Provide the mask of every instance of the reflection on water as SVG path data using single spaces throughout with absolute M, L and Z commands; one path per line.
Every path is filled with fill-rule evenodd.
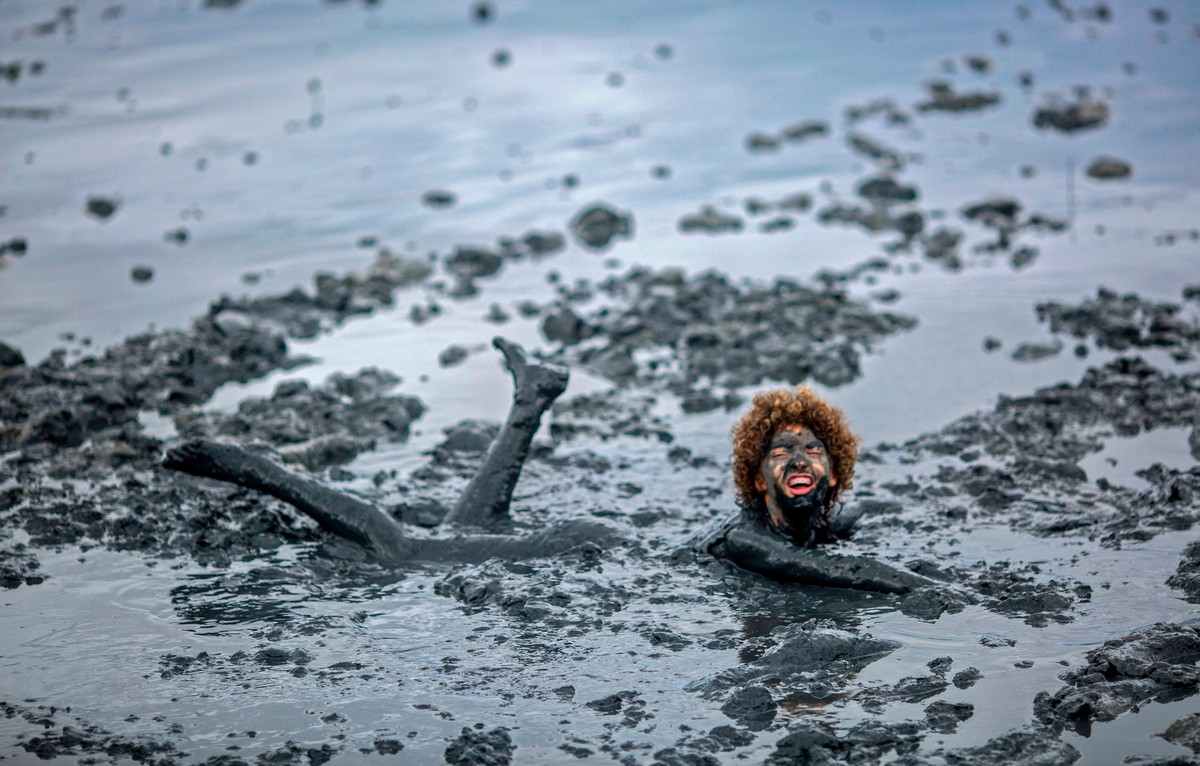
M 511 315 L 502 332 L 534 347 L 544 344 L 537 322 L 516 310 L 522 300 L 551 305 L 577 280 L 597 281 L 631 265 L 721 270 L 736 279 L 807 278 L 885 255 L 888 267 L 848 286 L 851 294 L 920 318 L 915 331 L 883 341 L 864 361 L 862 378 L 832 393 L 868 444 L 907 439 L 1009 395 L 1077 376 L 1107 353 L 1014 364 L 1018 344 L 1049 340 L 1032 307 L 1039 300 L 1074 302 L 1103 286 L 1178 302 L 1180 286 L 1195 281 L 1198 117 L 1197 6 L 1164 1 L 1170 23 L 1158 24 L 1140 3 L 1113 3 L 1113 22 L 1066 21 L 1048 4 L 1001 4 L 645 3 L 241 2 L 183 2 L 0 6 L 0 338 L 38 361 L 57 345 L 78 359 L 147 326 L 183 326 L 220 293 L 281 293 L 321 272 L 364 268 L 380 250 L 422 258 L 540 229 L 564 232 L 571 216 L 598 199 L 634 214 L 634 237 L 595 254 L 572 243 L 560 254 L 508 265 L 472 298 L 450 299 L 440 273 L 386 311 L 293 347 L 320 360 L 299 374 L 316 379 L 371 363 L 395 370 L 432 410 L 409 445 L 362 457 L 360 474 L 415 467 L 444 425 L 464 417 L 496 418 L 509 398 L 508 379 L 485 353 L 451 369 L 436 362 L 446 345 L 484 346 L 498 327 L 485 319 L 494 303 Z M 120 732 L 166 737 L 168 724 L 185 720 L 195 759 L 224 754 L 231 741 L 255 756 L 294 741 L 343 743 L 349 760 L 383 731 L 402 738 L 412 762 L 440 761 L 447 740 L 477 722 L 512 726 L 521 761 L 559 763 L 573 735 L 614 745 L 619 720 L 586 705 L 618 693 L 656 715 L 621 732 L 647 761 L 685 727 L 703 732 L 730 720 L 682 688 L 762 655 L 779 629 L 814 619 L 903 644 L 856 675 L 863 687 L 894 684 L 944 655 L 983 674 L 979 684 L 944 695 L 978 710 L 946 744 L 968 746 L 1027 723 L 1033 695 L 1058 686 L 1059 663 L 1151 619 L 1187 619 L 1194 611 L 1162 586 L 1190 535 L 1174 532 L 1118 552 L 984 528 L 945 554 L 1040 563 L 1047 576 L 1080 578 L 1096 587 L 1072 623 L 1035 628 L 975 606 L 930 623 L 901 616 L 892 597 L 775 585 L 740 573 L 619 556 L 586 573 L 554 561 L 530 572 L 468 572 L 540 589 L 530 609 L 556 619 L 563 598 L 595 610 L 595 620 L 547 627 L 500 600 L 474 609 L 434 591 L 454 570 L 379 571 L 340 552 L 289 548 L 220 570 L 95 551 L 40 552 L 47 582 L 6 592 L 0 618 L 4 698 L 63 706 Z M 820 220 L 819 210 L 861 203 L 859 186 L 882 166 L 846 141 L 851 130 L 888 149 L 928 226 L 960 230 L 959 268 L 896 247 L 896 231 Z M 1082 464 L 1089 478 L 1139 488 L 1136 471 L 1156 462 L 1189 467 L 1186 430 L 1163 429 L 1111 440 Z M 1146 705 L 1074 744 L 1096 763 L 1114 754 L 1182 752 L 1148 736 L 1197 704 Z M 1018 198 L 1024 210 L 1071 222 L 1069 232 L 1022 232 L 1023 256 L 977 250 L 996 233 L 959 215 L 964 206 L 998 194 Z M 670 507 L 644 544 L 669 551 L 691 533 L 674 474 L 626 477 L 647 491 L 616 511 Z M 1112 107 L 1107 125 L 1070 134 L 1036 130 L 1030 116 L 1051 98 L 1069 99 L 1081 85 Z M 683 415 L 667 400 L 658 409 L 692 453 L 724 459 L 729 414 Z M 979 113 L 916 113 L 934 78 L 1002 97 Z M 681 234 L 679 219 L 707 206 L 744 221 L 740 233 Z M 1103 181 L 1082 174 L 1098 155 L 1117 155 L 1134 166 L 1131 179 Z M 873 715 L 840 693 L 819 705 L 841 727 Z M 275 377 L 220 393 L 220 408 L 274 387 Z M 661 449 L 617 444 L 611 454 L 666 465 Z M 784 129 L 810 119 L 828 124 L 828 134 L 783 141 Z M 881 547 L 906 558 L 920 554 L 918 534 Z M 778 201 L 802 193 L 813 201 L 809 211 L 776 209 Z M 7 740 L 33 730 L 17 718 L 0 721 Z M 440 315 L 419 325 L 409 310 L 437 303 Z M 578 373 L 571 394 L 607 385 Z M 739 752 L 753 762 L 771 750 L 766 741 Z M 453 202 L 431 207 L 426 192 L 446 190 Z M 146 428 L 169 435 L 171 424 L 147 416 Z M 980 642 L 994 635 L 1016 642 L 998 649 Z
M 1086 473 L 1089 480 L 1095 482 L 1102 479 L 1114 485 L 1140 489 L 1148 488 L 1149 484 L 1139 473 L 1156 463 L 1178 470 L 1186 470 L 1195 464 L 1196 460 L 1191 454 L 1188 441 L 1192 428 L 1160 428 L 1145 431 L 1135 436 L 1113 436 L 1105 441 L 1103 449 L 1084 458 L 1079 464 Z

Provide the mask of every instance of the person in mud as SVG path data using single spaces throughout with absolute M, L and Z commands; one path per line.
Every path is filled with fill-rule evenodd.
M 805 385 L 756 394 L 750 410 L 733 427 L 732 469 L 740 513 L 702 541 L 702 550 L 741 568 L 782 581 L 896 593 L 904 593 L 930 584 L 927 579 L 872 558 L 835 554 L 814 548 L 849 536 L 859 514 L 840 505 L 840 495 L 852 485 L 858 442 L 841 410 L 824 401 Z
M 794 391 L 780 390 L 760 393 L 754 398 L 751 410 L 739 420 L 732 432 L 733 445 L 732 468 L 739 504 L 746 514 L 758 519 L 800 547 L 810 547 L 849 535 L 851 520 L 834 510 L 840 494 L 852 484 L 858 442 L 841 410 L 828 404 L 807 387 L 801 386 Z
M 734 469 L 741 513 L 703 546 L 705 552 L 777 580 L 905 594 L 928 580 L 865 557 L 821 554 L 809 547 L 845 534 L 853 520 L 832 510 L 841 492 L 851 484 L 857 443 L 840 412 L 801 386 L 794 394 L 786 391 L 758 394 L 754 407 L 735 428 Z M 195 438 L 166 451 L 163 466 L 194 475 L 229 482 L 276 497 L 308 515 L 329 532 L 359 544 L 381 562 L 395 564 L 432 561 L 474 563 L 493 558 L 522 559 L 552 556 L 586 544 L 605 547 L 623 539 L 615 530 L 593 521 L 568 521 L 525 536 L 479 532 L 447 538 L 415 538 L 383 510 L 289 470 L 269 458 L 235 445 Z M 509 415 L 478 471 L 443 522 L 484 528 L 506 519 L 513 492 L 543 414 L 566 388 L 569 373 L 561 366 L 533 361 L 519 345 L 498 337 L 492 342 L 502 353 L 516 385 Z
M 384 563 L 428 561 L 478 562 L 494 557 L 514 559 L 553 556 L 586 543 L 605 546 L 621 539 L 613 529 L 591 521 L 566 522 L 526 536 L 479 533 L 447 538 L 419 538 L 411 536 L 389 514 L 361 500 L 289 470 L 269 458 L 235 445 L 195 438 L 168 450 L 162 463 L 165 467 L 202 477 L 229 482 L 276 497 L 303 512 L 329 532 L 359 544 Z M 506 519 L 516 483 L 543 414 L 566 388 L 569 371 L 558 365 L 536 362 L 518 345 L 497 336 L 492 343 L 501 352 L 515 383 L 513 402 L 504 425 L 459 500 L 442 522 L 479 527 L 491 526 Z

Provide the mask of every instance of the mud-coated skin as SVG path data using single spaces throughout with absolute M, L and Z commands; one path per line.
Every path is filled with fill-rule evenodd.
M 315 520 L 328 531 L 362 546 L 385 563 L 434 562 L 477 563 L 493 558 L 524 559 L 554 556 L 585 544 L 608 546 L 620 541 L 620 536 L 612 529 L 596 522 L 574 521 L 554 525 L 527 536 L 475 534 L 425 539 L 411 537 L 389 515 L 369 504 L 293 472 L 267 458 L 233 445 L 198 439 L 186 442 L 168 451 L 163 466 L 194 475 L 229 482 L 270 495 L 290 504 Z
M 542 416 L 567 385 L 568 373 L 567 368 L 547 363 L 531 364 L 521 347 L 497 336 L 492 343 L 504 354 L 506 364 L 513 376 L 515 384 L 514 398 L 507 420 L 485 456 L 484 462 L 444 521 L 457 524 L 478 525 L 507 514 L 515 486 Z
M 598 523 L 583 521 L 561 523 L 527 536 L 477 534 L 444 538 L 422 539 L 409 536 L 393 517 L 365 502 L 289 470 L 270 459 L 237 446 L 204 439 L 191 439 L 169 450 L 162 463 L 165 467 L 206 478 L 229 482 L 276 497 L 308 515 L 327 531 L 363 546 L 381 561 L 394 563 L 428 561 L 480 562 L 492 558 L 520 559 L 553 556 L 584 544 L 609 545 L 621 539 L 615 531 Z M 521 347 L 498 337 L 492 342 L 503 354 L 517 386 L 508 419 L 485 458 L 481 468 L 445 521 L 474 526 L 507 514 L 513 491 L 542 415 L 567 386 L 568 370 L 556 365 L 531 363 Z
M 574 520 L 552 525 L 533 533 L 521 536 L 511 535 L 467 534 L 451 538 L 414 540 L 417 548 L 411 559 L 418 561 L 462 563 L 480 563 L 493 558 L 517 560 L 551 557 L 585 546 L 609 547 L 623 540 L 617 531 L 601 523 L 584 520 Z
M 773 527 L 787 535 L 799 546 L 804 547 L 831 541 L 830 520 L 830 496 L 836 480 L 826 445 L 807 426 L 793 425 L 780 428 L 771 438 L 763 456 L 757 487 L 761 493 L 767 519 Z M 788 477 L 807 478 L 808 485 L 793 489 L 788 486 Z
M 347 494 L 339 492 L 289 470 L 269 459 L 236 446 L 203 439 L 194 439 L 170 449 L 163 460 L 164 467 L 198 476 L 232 483 L 270 495 L 286 502 L 312 518 L 326 530 L 362 546 L 381 559 L 399 561 L 413 558 L 418 546 L 390 517 L 374 507 Z
M 769 577 L 778 581 L 897 594 L 906 594 L 918 588 L 936 584 L 931 580 L 871 558 L 839 554 L 815 548 L 801 547 L 775 530 L 762 518 L 741 512 L 737 518 L 726 525 L 703 545 L 706 551 L 743 569 Z

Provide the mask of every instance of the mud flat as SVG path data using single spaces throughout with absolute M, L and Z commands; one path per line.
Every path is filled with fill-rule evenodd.
M 50 761 L 233 764 L 357 762 L 710 764 L 731 763 L 1063 764 L 1192 762 L 1198 747 L 1200 392 L 1191 180 L 1175 130 L 1194 116 L 1193 81 L 1172 68 L 1195 55 L 1190 12 L 1113 3 L 980 9 L 986 29 L 928 16 L 758 4 L 681 19 L 624 4 L 555 21 L 534 6 L 324 3 L 290 10 L 230 1 L 146 12 L 138 8 L 12 9 L 0 75 L 15 150 L 6 167 L 27 191 L 0 199 L 0 343 L 1 757 Z M 494 415 L 462 406 L 509 385 L 479 339 L 510 331 L 539 357 L 569 366 L 575 379 L 535 440 L 509 515 L 488 531 L 525 536 L 575 523 L 616 533 L 539 556 L 383 564 L 273 498 L 162 469 L 163 452 L 189 439 L 229 440 L 388 511 L 411 537 L 448 551 L 461 541 L 441 522 L 499 431 Z M 753 575 L 715 558 L 706 545 L 735 511 L 726 462 L 728 425 L 754 390 L 806 382 L 830 397 L 891 402 L 886 419 L 861 408 L 864 445 L 846 510 L 862 514 L 855 535 L 811 556 L 825 582 L 865 584 L 873 570 L 896 573 L 883 588 L 818 587 Z M 248 85 L 210 107 L 172 43 L 184 18 L 229 59 L 200 58 L 216 82 Z M 79 149 L 80 116 L 104 126 L 88 142 L 131 136 L 115 168 Z M 965 390 L 969 408 L 886 391 L 904 379 Z M 109 76 L 78 102 L 58 85 L 95 67 Z M 254 28 L 278 30 L 288 56 L 238 57 L 261 47 Z M 938 58 L 903 32 L 917 23 L 948 42 Z M 736 41 L 714 75 L 716 37 L 691 38 L 707 25 Z M 617 49 L 577 33 L 620 20 Z M 871 434 L 881 421 L 918 423 L 887 441 Z M 832 62 L 827 76 L 792 78 L 814 62 Z M 101 39 L 116 71 L 88 58 Z M 758 58 L 761 52 L 801 50 L 805 59 Z M 65 191 L 63 157 L 79 161 Z
M 1144 490 L 1090 481 L 1079 463 L 1113 435 L 1191 426 L 1200 416 L 1200 378 L 1164 371 L 1137 357 L 1120 357 L 1087 371 L 1077 383 L 1048 386 L 900 445 L 880 444 L 865 449 L 854 501 L 865 512 L 854 540 L 831 552 L 877 555 L 911 570 L 927 586 L 871 599 L 836 615 L 757 631 L 688 632 L 656 619 L 642 604 L 699 604 L 704 592 L 735 601 L 786 587 L 728 569 L 686 542 L 732 511 L 722 491 L 689 491 L 685 508 L 671 492 L 631 476 L 684 475 L 690 487 L 721 487 L 725 467 L 678 444 L 670 421 L 652 413 L 655 398 L 673 394 L 687 412 L 703 379 L 723 384 L 731 393 L 766 378 L 805 379 L 821 368 L 807 361 L 784 375 L 759 365 L 715 365 L 730 355 L 715 327 L 752 327 L 745 311 L 801 317 L 809 305 L 829 327 L 818 335 L 845 343 L 843 355 L 905 326 L 906 320 L 856 304 L 831 288 L 790 283 L 740 288 L 712 273 L 698 277 L 637 271 L 602 286 L 614 299 L 606 312 L 579 321 L 590 329 L 557 352 L 582 365 L 587 340 L 596 341 L 595 359 L 613 348 L 670 348 L 678 367 L 630 364 L 617 389 L 567 399 L 556 408 L 547 439 L 535 446 L 525 483 L 539 500 L 513 517 L 514 527 L 528 529 L 550 519 L 596 514 L 595 494 L 651 499 L 602 515 L 632 542 L 609 548 L 584 546 L 550 560 L 449 566 L 434 576 L 434 595 L 475 614 L 492 614 L 511 641 L 531 628 L 579 640 L 624 631 L 652 653 L 734 654 L 741 660 L 689 684 L 684 694 L 729 722 L 664 742 L 652 752 L 654 762 L 680 762 L 738 752 L 765 754 L 768 760 L 904 757 L 907 762 L 1071 762 L 1077 754 L 1058 734 L 1114 719 L 1151 700 L 1178 701 L 1196 694 L 1195 629 L 1186 624 L 1161 624 L 1103 644 L 1062 675 L 1065 686 L 1032 699 L 1028 727 L 967 749 L 935 748 L 930 738 L 952 733 L 978 714 L 978 703 L 944 698 L 987 681 L 986 674 L 949 656 L 932 659 L 922 673 L 884 682 L 862 680 L 863 671 L 901 649 L 903 642 L 862 631 L 853 615 L 869 602 L 930 625 L 981 612 L 1034 630 L 1069 623 L 1090 607 L 1097 585 L 1084 576 L 1048 575 L 1037 563 L 974 552 L 973 561 L 961 560 L 953 542 L 997 525 L 1041 537 L 1087 540 L 1115 550 L 1192 526 L 1200 509 L 1200 472 L 1155 465 L 1144 472 Z M 178 438 L 203 434 L 256 444 L 329 481 L 346 482 L 416 528 L 435 526 L 444 512 L 443 499 L 466 479 L 496 432 L 493 425 L 468 421 L 456 425 L 413 475 L 355 476 L 354 458 L 387 442 L 399 449 L 426 409 L 417 398 L 397 393 L 398 376 L 375 369 L 333 376 L 321 385 L 282 381 L 269 397 L 246 397 L 232 413 L 199 407 L 222 383 L 255 377 L 299 363 L 288 351 L 288 341 L 317 323 L 344 320 L 349 301 L 327 302 L 299 293 L 247 303 L 220 301 L 188 330 L 139 336 L 94 358 L 10 367 L 0 386 L 7 423 L 3 466 L 6 587 L 46 588 L 39 555 L 59 549 L 133 551 L 152 560 L 185 557 L 216 572 L 298 544 L 324 553 L 292 563 L 297 578 L 408 578 L 405 568 L 388 573 L 278 502 L 227 486 L 176 475 L 159 467 L 162 448 Z M 41 757 L 107 752 L 155 763 L 188 762 L 187 741 L 172 736 L 130 737 L 67 714 L 9 700 L 5 715 L 42 729 L 17 736 L 18 746 Z M 237 652 L 163 655 L 161 677 L 251 678 L 284 667 L 295 679 L 337 677 L 344 660 L 322 667 L 314 648 L 291 645 L 284 634 Z M 656 702 L 635 688 L 576 701 L 616 726 L 581 730 L 560 748 L 573 754 L 624 752 L 656 717 Z M 1130 322 L 1132 297 L 1118 302 L 1102 291 L 1099 304 L 1042 309 L 1054 329 L 1111 343 L 1109 325 Z M 444 755 L 449 763 L 519 762 L 521 741 L 486 721 L 449 740 Z M 1181 307 L 1153 304 L 1135 312 L 1159 347 L 1180 352 L 1194 343 L 1189 325 L 1162 327 Z M 867 717 L 845 729 L 784 714 L 799 703 L 852 706 Z M 348 746 L 333 742 L 275 745 L 280 762 L 324 762 Z M 137 415 L 150 407 L 175 417 L 176 437 L 147 436 Z M 405 741 L 394 730 L 357 745 L 360 752 L 399 752 Z M 1195 554 L 1190 548 L 1170 583 L 1190 594 Z M 919 706 L 901 722 L 869 720 L 884 711 Z M 370 285 L 370 277 L 318 278 L 320 285 Z M 982 639 L 983 647 L 1011 647 L 1017 642 L 1000 634 Z M 786 337 L 773 341 L 766 324 L 753 337 L 794 348 Z M 680 576 L 694 583 L 682 591 L 671 584 Z M 905 480 L 887 478 L 901 466 Z

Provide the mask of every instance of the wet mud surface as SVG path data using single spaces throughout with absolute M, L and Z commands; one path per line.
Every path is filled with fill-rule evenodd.
M 333 376 L 321 385 L 281 381 L 269 397 L 246 397 L 228 414 L 186 407 L 219 384 L 294 364 L 281 323 L 271 306 L 299 328 L 295 306 L 266 300 L 235 325 L 218 305 L 189 331 L 142 336 L 99 357 L 65 366 L 60 358 L 10 370 L 1 386 L 9 436 L 4 464 L 4 526 L 21 531 L 28 542 L 5 545 L 4 585 L 35 588 L 43 581 L 37 552 L 71 546 L 186 557 L 216 570 L 285 546 L 321 543 L 325 553 L 300 565 L 303 571 L 392 577 L 346 543 L 329 538 L 288 506 L 240 489 L 177 475 L 159 467 L 162 447 L 183 436 L 217 436 L 255 444 L 332 482 L 353 481 L 353 458 L 383 442 L 403 442 L 425 410 L 418 398 L 396 394 L 398 376 L 375 369 Z M 631 601 L 696 602 L 700 595 L 672 595 L 671 580 L 681 576 L 708 581 L 700 590 L 783 588 L 734 571 L 687 544 L 661 548 L 663 526 L 686 532 L 696 519 L 729 517 L 722 461 L 697 457 L 676 443 L 670 422 L 646 409 L 666 386 L 647 372 L 607 394 L 569 398 L 557 405 L 547 438 L 533 450 L 524 483 L 553 498 L 556 513 L 593 515 L 595 492 L 637 498 L 646 487 L 620 479 L 646 460 L 601 455 L 612 441 L 659 445 L 665 463 L 690 474 L 687 513 L 670 505 L 602 516 L 625 530 L 631 545 L 582 548 L 543 563 L 492 562 L 451 568 L 433 588 L 437 596 L 511 620 L 514 628 L 568 636 L 618 630 L 657 654 L 696 648 L 735 652 L 744 660 L 686 687 L 698 704 L 709 700 L 733 723 L 683 738 L 653 756 L 665 764 L 743 748 L 780 727 L 780 704 L 853 704 L 876 716 L 899 704 L 924 706 L 903 723 L 864 722 L 842 731 L 811 723 L 788 724 L 769 759 L 804 757 L 840 762 L 851 751 L 867 763 L 891 753 L 911 757 L 931 735 L 952 733 L 975 713 L 973 704 L 939 699 L 951 688 L 971 688 L 980 672 L 940 657 L 922 673 L 883 684 L 858 681 L 861 671 L 903 644 L 844 627 L 839 619 L 785 624 L 758 637 L 687 635 L 664 624 L 621 617 Z M 1089 539 L 1111 548 L 1140 543 L 1166 531 L 1191 529 L 1200 506 L 1200 471 L 1150 466 L 1142 490 L 1089 481 L 1079 462 L 1111 435 L 1191 426 L 1200 414 L 1200 377 L 1160 370 L 1134 356 L 1089 369 L 1078 383 L 1043 388 L 905 443 L 867 447 L 853 502 L 865 510 L 853 541 L 832 552 L 880 554 L 908 537 L 936 547 L 981 526 L 1001 525 L 1043 537 Z M 983 751 L 1032 759 L 1034 753 L 1070 754 L 1053 732 L 1109 720 L 1150 700 L 1184 700 L 1197 692 L 1194 627 L 1162 624 L 1104 645 L 1063 676 L 1068 685 L 1035 701 L 1034 731 L 985 745 Z M 1071 622 L 1090 601 L 1095 584 L 1046 575 L 1036 563 L 984 558 L 969 564 L 934 554 L 894 562 L 928 584 L 885 598 L 899 613 L 927 623 L 974 608 L 1035 627 Z M 436 525 L 455 489 L 475 467 L 496 428 L 466 421 L 452 428 L 407 481 L 382 471 L 354 488 L 418 527 Z M 612 326 L 660 328 L 665 346 L 680 350 L 685 371 L 721 342 L 700 323 L 664 320 L 659 307 L 738 306 L 739 291 L 715 276 L 692 282 L 670 274 L 666 286 L 718 298 L 638 302 L 611 311 Z M 40 756 L 105 752 L 154 763 L 187 761 L 181 742 L 123 737 L 86 722 L 66 723 L 50 714 L 42 734 L 20 738 L 20 746 Z M 308 650 L 270 644 L 229 655 L 164 656 L 163 677 L 204 673 L 231 678 L 282 667 L 296 677 L 337 677 L 337 667 L 316 670 Z M 653 704 L 629 690 L 582 702 L 597 715 L 614 717 L 615 730 L 597 739 L 577 737 L 563 747 L 575 754 L 620 749 L 620 730 L 636 730 L 653 717 Z M 508 763 L 515 749 L 505 730 L 467 729 L 445 751 L 449 763 Z M 1128 322 L 1130 301 L 1100 301 L 1072 311 L 1071 330 L 1104 342 L 1106 326 Z M 803 321 L 795 306 L 824 305 L 833 324 L 847 302 L 837 294 L 790 284 L 774 292 Z M 178 434 L 165 440 L 145 434 L 137 414 L 149 406 L 173 414 Z M 289 745 L 274 752 L 286 762 L 322 762 L 340 750 Z M 1168 584 L 1194 596 L 1194 544 Z M 514 516 L 517 529 L 535 529 L 551 509 L 535 507 Z M 1187 333 L 1159 333 L 1158 345 L 1181 350 L 1191 343 Z M 849 307 L 859 330 L 881 320 L 864 307 Z M 9 717 L 43 720 L 36 710 L 9 703 Z M 929 757 L 970 762 L 971 752 L 937 751 Z M 1154 305 L 1144 315 L 1173 317 L 1179 305 Z M 609 578 L 604 569 L 613 566 L 646 574 Z M 903 480 L 885 480 L 889 465 L 909 472 Z M 403 742 L 383 736 L 381 753 Z M 983 639 L 1003 648 L 1010 641 L 997 636 Z M 677 401 L 689 412 L 687 391 Z
M 605 762 L 632 764 L 806 763 L 987 764 L 1102 763 L 1105 732 L 1145 717 L 1152 732 L 1118 750 L 1127 763 L 1188 763 L 1200 749 L 1200 631 L 1194 606 L 1200 599 L 1200 379 L 1195 285 L 1153 291 L 1114 282 L 1021 293 L 1021 336 L 987 319 L 965 329 L 980 358 L 1029 371 L 1015 386 L 901 440 L 865 439 L 846 509 L 861 514 L 854 534 L 813 558 L 885 566 L 903 587 L 857 589 L 773 581 L 712 556 L 710 540 L 735 514 L 723 436 L 745 400 L 759 388 L 809 382 L 835 401 L 870 387 L 881 360 L 923 330 L 936 303 L 903 300 L 904 290 L 996 272 L 1035 274 L 1075 240 L 1076 211 L 1018 199 L 1003 184 L 936 187 L 922 169 L 937 147 L 914 148 L 912 131 L 930 121 L 1005 118 L 1041 140 L 1082 141 L 1118 127 L 1122 104 L 1107 89 L 1039 84 L 1004 60 L 1010 32 L 993 30 L 997 55 L 954 54 L 908 96 L 841 103 L 839 120 L 742 120 L 729 138 L 739 157 L 768 165 L 817 148 L 852 163 L 833 183 L 796 185 L 765 177 L 643 208 L 608 189 L 570 198 L 581 178 L 568 168 L 549 185 L 566 200 L 548 220 L 512 217 L 424 256 L 359 239 L 374 258 L 353 270 L 318 269 L 306 286 L 219 297 L 182 329 L 151 329 L 108 344 L 79 343 L 42 355 L 0 342 L 0 590 L 20 611 L 4 631 L 37 665 L 18 685 L 0 685 L 1 760 L 235 764 L 370 763 L 382 757 L 454 764 Z M 475 335 L 513 328 L 537 354 L 586 380 L 555 403 L 529 453 L 510 515 L 491 531 L 528 535 L 565 523 L 597 523 L 614 535 L 524 558 L 384 564 L 272 497 L 163 469 L 163 452 L 191 438 L 232 441 L 384 509 L 415 538 L 452 542 L 458 531 L 442 524 L 498 432 L 498 420 L 464 415 L 424 382 L 433 375 L 473 375 L 489 353 Z M 747 278 L 730 263 L 646 255 L 642 245 L 754 248 L 797 231 L 870 243 L 868 247 Z M 402 356 L 329 369 L 319 355 L 360 328 L 403 323 L 406 343 L 433 347 L 425 367 Z M 64 638 L 105 658 L 94 682 L 116 689 L 110 709 L 88 682 L 64 678 L 30 615 L 43 609 Z M 1089 145 L 1078 183 L 1131 185 L 1144 167 L 1132 147 Z M 117 228 L 138 214 L 139 194 L 90 193 L 71 203 L 91 227 Z M 429 181 L 413 201 L 426 217 L 470 215 L 472 184 Z M 0 281 L 37 254 L 37 237 L 0 230 Z M 54 62 L 0 59 L 0 87 L 24 87 L 51 75 Z M 1085 37 L 1113 22 L 1110 9 L 1046 7 Z M 630 90 L 646 68 L 670 63 L 675 49 L 663 43 L 602 86 Z M 505 17 L 506 7 L 477 2 L 458 21 L 481 34 Z M 521 67 L 530 50 L 487 45 L 492 74 Z M 1154 444 L 1170 440 L 1187 458 L 1163 461 L 1154 449 L 1112 458 L 1112 444 Z M 72 35 L 74 9 L 22 32 L 37 38 Z M 139 289 L 156 289 L 168 263 L 123 270 Z M 324 85 L 308 81 L 313 114 L 292 132 L 321 128 Z M 115 629 L 88 610 L 113 607 L 135 616 Z M 953 375 L 914 356 L 906 368 L 913 377 Z M 56 120 L 21 106 L 0 106 L 2 118 Z M 655 184 L 687 172 L 683 161 L 645 173 Z M 1176 33 L 1166 9 L 1139 22 Z M 234 2 L 204 4 L 202 13 L 249 12 Z M 12 671 L 27 661 L 18 648 L 0 652 Z M 495 364 L 483 386 L 508 389 Z M 184 227 L 166 245 L 196 245 Z

